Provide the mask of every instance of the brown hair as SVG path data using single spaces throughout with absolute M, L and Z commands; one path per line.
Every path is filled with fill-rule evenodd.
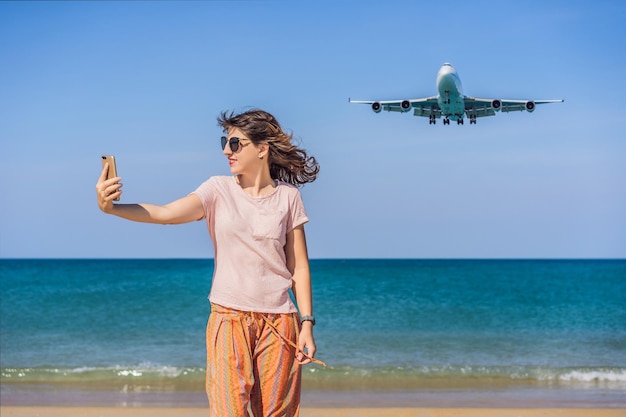
M 298 186 L 314 181 L 319 171 L 319 166 L 314 156 L 308 156 L 306 151 L 292 144 L 293 135 L 285 133 L 274 116 L 260 109 L 252 109 L 240 114 L 224 111 L 218 118 L 218 124 L 226 132 L 231 128 L 238 128 L 243 131 L 252 142 L 256 145 L 267 142 L 269 146 L 269 159 L 270 175 L 274 178 Z

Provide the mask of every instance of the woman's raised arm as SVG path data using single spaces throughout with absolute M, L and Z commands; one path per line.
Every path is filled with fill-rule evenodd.
M 198 220 L 204 217 L 204 212 L 201 200 L 197 195 L 191 194 L 165 205 L 143 204 L 114 204 L 113 201 L 122 194 L 120 179 L 122 178 L 117 177 L 107 180 L 108 164 L 105 164 L 96 186 L 98 205 L 103 212 L 133 221 L 160 224 L 180 224 Z

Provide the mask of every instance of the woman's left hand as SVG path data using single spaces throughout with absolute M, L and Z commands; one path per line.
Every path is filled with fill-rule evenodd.
M 298 346 L 299 350 L 296 356 L 297 361 L 302 365 L 305 365 L 312 362 L 310 358 L 314 357 L 316 350 L 315 341 L 314 341 L 312 325 L 310 322 L 306 321 L 307 322 L 302 323 L 302 328 L 299 335 Z M 302 352 L 306 352 L 306 355 L 302 353 Z

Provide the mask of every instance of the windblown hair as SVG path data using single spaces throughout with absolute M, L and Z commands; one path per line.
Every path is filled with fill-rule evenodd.
M 218 124 L 226 132 L 231 128 L 237 128 L 243 131 L 256 146 L 266 141 L 269 145 L 269 164 L 271 177 L 296 186 L 300 186 L 315 180 L 319 171 L 319 166 L 314 156 L 308 156 L 306 151 L 292 144 L 293 135 L 285 133 L 274 116 L 260 109 L 253 109 L 240 114 L 224 111 L 218 118 Z

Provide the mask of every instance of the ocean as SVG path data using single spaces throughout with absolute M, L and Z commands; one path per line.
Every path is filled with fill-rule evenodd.
M 468 260 L 335 259 L 311 261 L 318 356 L 329 366 L 306 365 L 303 375 L 303 406 L 527 406 L 626 407 L 626 260 Z M 0 343 L 1 401 L 3 405 L 207 406 L 204 391 L 205 347 L 204 332 L 210 308 L 207 298 L 213 269 L 212 259 L 4 260 L 0 260 Z

